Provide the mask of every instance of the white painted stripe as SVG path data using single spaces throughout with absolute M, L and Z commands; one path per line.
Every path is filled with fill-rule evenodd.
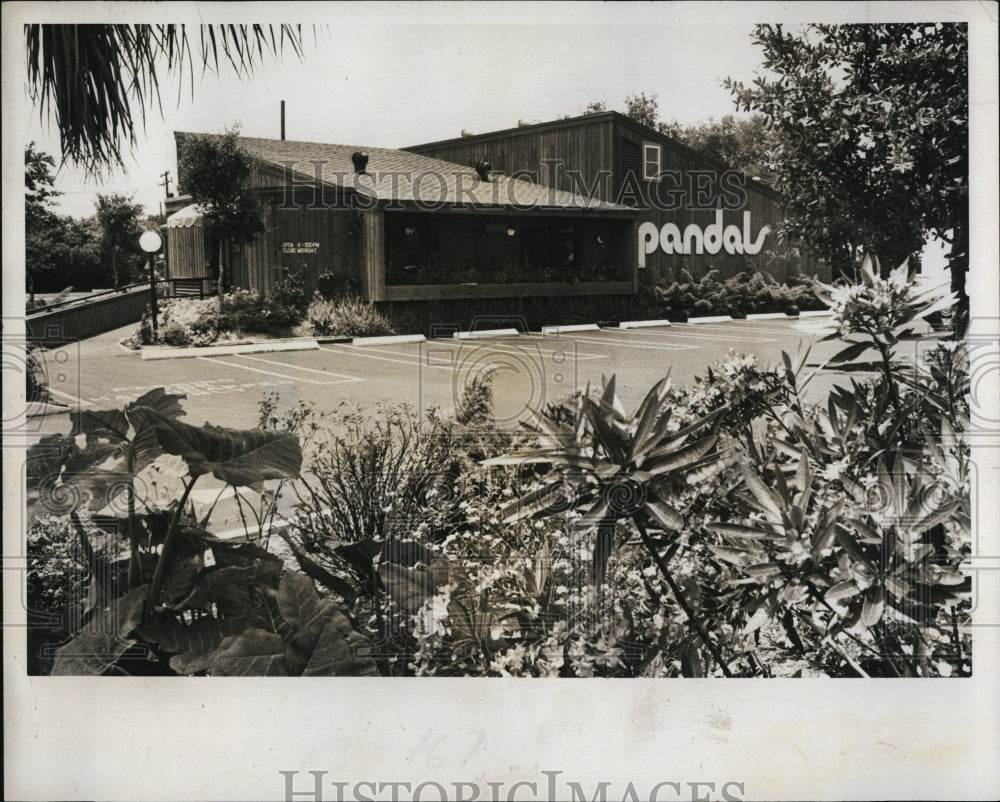
M 610 358 L 608 354 L 594 354 L 587 352 L 571 351 L 564 348 L 555 348 L 551 350 L 547 350 L 535 345 L 531 346 L 502 343 L 490 343 L 479 346 L 477 348 L 504 349 L 517 353 L 523 353 L 525 348 L 530 347 L 545 356 L 551 356 L 557 353 L 567 357 L 571 356 L 575 359 L 589 360 Z M 538 341 L 546 335 L 522 335 L 525 340 L 532 339 Z M 571 337 L 568 342 L 575 343 L 580 337 Z M 543 341 L 547 345 L 551 344 L 551 340 L 547 338 Z
M 588 331 L 599 331 L 600 327 L 595 323 L 590 324 L 553 325 L 541 327 L 541 331 L 542 335 L 547 335 L 565 333 Z
M 48 391 L 49 393 L 66 399 L 74 404 L 78 404 L 81 406 L 95 406 L 95 404 L 67 393 L 49 387 Z
M 675 339 L 686 339 L 700 341 L 717 341 L 751 343 L 776 342 L 774 338 L 736 336 L 732 334 L 722 335 L 705 333 L 700 329 L 712 327 L 698 327 L 697 333 L 688 329 L 682 330 L 675 326 L 669 331 L 655 331 L 646 329 L 641 331 L 608 329 L 602 330 L 610 336 L 618 335 L 628 341 L 633 336 L 656 336 Z M 682 327 L 688 324 L 677 324 Z
M 288 363 L 284 363 L 258 357 L 247 355 L 238 355 L 240 358 L 252 360 L 281 367 L 299 371 L 314 373 L 327 376 L 334 376 L 353 381 L 364 381 L 364 378 L 341 374 L 335 372 L 299 366 Z
M 757 313 L 747 314 L 746 319 L 748 321 L 765 320 L 784 320 L 788 319 L 788 315 L 783 312 L 778 312 L 774 313 Z
M 478 339 L 496 337 L 518 336 L 520 333 L 516 328 L 506 328 L 504 329 L 484 330 L 480 331 L 458 332 L 453 333 L 452 338 L 461 340 L 468 339 Z
M 351 344 L 355 346 L 373 346 L 388 345 L 404 343 L 411 343 L 426 342 L 426 337 L 422 333 L 415 335 L 400 335 L 384 336 L 356 337 L 352 339 Z
M 717 315 L 719 316 L 689 317 L 686 323 L 694 325 L 712 323 L 729 322 L 733 320 L 730 315 Z
M 667 319 L 660 319 L 658 320 L 624 321 L 619 323 L 619 329 L 629 329 L 653 327 L 668 327 L 673 324 Z
M 819 317 L 832 316 L 833 312 L 829 310 L 814 310 L 812 311 L 802 311 L 798 314 L 800 318 L 808 318 Z
M 176 358 L 205 357 L 219 355 L 234 355 L 251 353 L 314 350 L 319 349 L 319 344 L 313 339 L 292 341 L 276 341 L 227 345 L 182 348 L 160 347 L 143 347 L 142 352 L 142 360 L 158 360 Z
M 390 353 L 402 357 L 398 353 L 375 348 L 355 348 L 349 345 L 345 345 L 338 348 L 321 346 L 320 350 L 328 351 L 339 354 L 396 363 L 414 367 L 421 367 L 421 360 L 415 356 L 408 356 L 402 359 L 395 359 L 370 353 L 370 351 L 378 351 L 382 353 Z M 452 370 L 452 366 L 424 364 L 423 367 Z
M 196 357 L 214 364 L 219 364 L 254 372 L 287 379 L 297 382 L 301 382 L 323 386 L 343 383 L 357 380 L 353 378 L 345 379 L 339 379 L 331 381 L 321 381 L 256 368 L 243 364 L 225 361 L 216 357 Z
M 582 336 L 577 336 L 573 340 L 592 342 L 607 345 L 613 345 L 617 347 L 623 346 L 637 348 L 666 351 L 693 350 L 698 348 L 699 346 L 687 344 L 667 344 L 662 341 L 658 342 L 652 341 L 636 341 L 627 339 L 611 340 L 607 338 L 597 338 Z

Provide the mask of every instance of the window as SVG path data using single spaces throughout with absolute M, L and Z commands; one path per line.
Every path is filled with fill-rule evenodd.
M 643 149 L 643 177 L 647 180 L 657 180 L 661 171 L 661 150 L 659 145 L 653 144 L 644 144 Z

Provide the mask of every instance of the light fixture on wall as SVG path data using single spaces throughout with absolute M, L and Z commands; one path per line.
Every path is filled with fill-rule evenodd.
M 516 230 L 515 228 L 511 226 L 506 229 L 507 236 L 510 237 L 514 237 L 516 234 Z

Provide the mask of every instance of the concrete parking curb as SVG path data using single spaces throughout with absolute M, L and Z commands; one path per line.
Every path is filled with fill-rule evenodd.
M 664 319 L 660 319 L 658 320 L 624 321 L 619 323 L 619 329 L 625 329 L 671 326 L 672 325 L 671 321 Z
M 781 312 L 779 313 L 764 313 L 746 314 L 746 321 L 776 320 L 784 320 L 790 317 L 785 313 Z
M 542 335 L 557 335 L 561 333 L 566 333 L 590 331 L 600 331 L 600 327 L 595 323 L 589 324 L 552 325 L 546 326 L 542 326 L 541 331 Z
M 729 315 L 716 315 L 718 316 L 695 317 L 690 317 L 686 320 L 688 324 L 705 324 L 725 322 L 732 322 L 733 318 Z
M 282 340 L 226 345 L 217 345 L 194 347 L 143 347 L 141 354 L 143 360 L 157 360 L 177 358 L 189 358 L 203 356 L 213 356 L 247 354 L 269 352 L 282 352 L 308 350 L 315 350 L 319 348 L 319 343 L 314 339 L 304 339 L 302 340 Z
M 422 334 L 415 335 L 394 335 L 363 337 L 355 337 L 351 342 L 352 345 L 361 347 L 398 344 L 407 343 L 419 343 L 426 342 L 426 337 Z
M 499 329 L 478 331 L 460 332 L 456 332 L 452 334 L 453 339 L 465 340 L 466 339 L 481 339 L 495 337 L 517 336 L 521 333 L 515 328 Z

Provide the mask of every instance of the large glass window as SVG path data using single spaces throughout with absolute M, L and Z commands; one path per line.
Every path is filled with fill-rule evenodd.
M 387 284 L 392 285 L 447 284 L 570 283 L 590 281 L 624 281 L 631 277 L 624 255 L 631 222 L 594 219 L 573 219 L 545 216 L 516 216 L 386 212 L 385 223 Z

